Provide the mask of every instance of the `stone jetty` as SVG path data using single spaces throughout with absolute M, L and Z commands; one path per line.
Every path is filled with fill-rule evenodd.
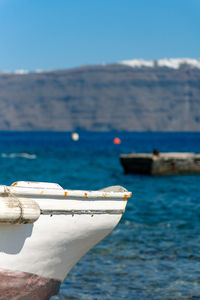
M 151 175 L 168 175 L 191 174 L 200 173 L 200 154 L 179 152 L 177 153 L 161 153 L 157 150 L 154 150 L 152 154 L 148 153 L 138 153 L 120 154 L 120 161 L 124 169 L 124 173 L 142 174 Z

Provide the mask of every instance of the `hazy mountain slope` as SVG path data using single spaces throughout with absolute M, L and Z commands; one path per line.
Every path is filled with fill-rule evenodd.
M 177 69 L 156 66 L 150 67 L 131 67 L 126 65 L 116 64 L 101 66 L 91 66 L 68 70 L 39 73 L 31 73 L 22 75 L 16 74 L 0 74 L 0 130 L 73 130 L 77 129 L 90 130 L 108 130 L 151 131 L 200 131 L 200 69 L 187 65 L 183 65 Z

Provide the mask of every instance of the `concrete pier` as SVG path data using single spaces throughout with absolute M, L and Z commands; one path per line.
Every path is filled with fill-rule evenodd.
M 151 175 L 168 175 L 191 174 L 200 173 L 200 154 L 190 153 L 161 153 L 157 150 L 153 150 L 155 151 L 151 154 L 143 153 L 138 153 L 120 154 L 120 161 L 124 169 L 124 173 L 142 174 Z

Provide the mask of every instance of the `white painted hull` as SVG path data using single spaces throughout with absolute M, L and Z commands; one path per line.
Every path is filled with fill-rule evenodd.
M 6 197 L 19 199 L 30 198 L 37 203 L 40 208 L 41 214 L 37 220 L 32 224 L 14 224 L 4 223 L 0 224 L 0 270 L 9 270 L 9 272 L 20 272 L 28 274 L 34 274 L 42 278 L 54 279 L 58 282 L 62 282 L 70 270 L 85 253 L 112 231 L 119 221 L 125 209 L 126 203 L 131 194 L 126 191 L 121 192 L 99 191 L 95 192 L 81 191 L 72 191 L 54 188 L 42 188 L 40 184 L 37 188 L 32 184 L 29 188 L 23 182 L 11 187 L 0 186 L 0 191 L 2 198 L 5 197 L 5 188 L 9 192 Z M 0 292 L 4 291 L 0 282 Z

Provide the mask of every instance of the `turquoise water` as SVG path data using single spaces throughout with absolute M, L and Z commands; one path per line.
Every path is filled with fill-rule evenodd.
M 155 147 L 161 151 L 187 151 L 200 152 L 200 133 L 89 133 L 81 132 L 79 142 L 72 142 L 70 133 L 14 133 L 0 132 L 0 162 L 1 166 L 0 179 L 1 184 L 9 185 L 13 182 L 19 180 L 46 181 L 59 183 L 63 187 L 71 189 L 98 189 L 111 185 L 121 185 L 133 192 L 133 197 L 129 200 L 125 214 L 120 223 L 110 235 L 83 257 L 80 261 L 72 270 L 62 285 L 58 296 L 52 297 L 52 299 L 159 299 L 200 299 L 200 175 L 154 177 L 138 175 L 124 175 L 119 159 L 120 153 L 135 152 L 151 152 Z M 118 135 L 122 141 L 121 145 L 113 145 L 112 140 Z

